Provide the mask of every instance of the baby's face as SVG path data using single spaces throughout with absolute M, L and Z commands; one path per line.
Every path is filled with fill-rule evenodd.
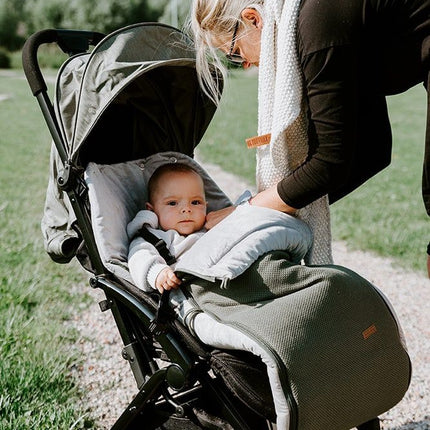
M 148 208 L 152 210 L 157 214 L 160 227 L 164 230 L 172 229 L 185 236 L 202 229 L 206 220 L 206 205 L 203 182 L 199 175 L 193 172 L 166 172 L 160 179 L 155 191 L 152 204 L 148 204 Z

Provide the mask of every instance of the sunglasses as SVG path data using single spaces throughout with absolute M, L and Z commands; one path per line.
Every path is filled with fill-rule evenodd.
M 236 38 L 239 25 L 239 21 L 237 21 L 234 30 L 232 38 L 231 46 L 229 52 L 226 56 L 227 60 L 235 64 L 241 64 L 245 62 L 245 61 L 241 56 L 241 55 L 233 53 L 234 46 L 236 42 Z

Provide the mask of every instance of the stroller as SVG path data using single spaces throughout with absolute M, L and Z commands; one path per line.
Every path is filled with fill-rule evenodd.
M 293 372 L 278 382 L 278 392 L 267 370 L 266 347 L 259 347 L 260 355 L 252 348 L 224 348 L 202 342 L 173 310 L 169 295 L 143 291 L 135 286 L 127 270 L 127 243 L 124 239 L 124 226 L 143 205 L 144 199 L 140 191 L 157 164 L 180 161 L 193 165 L 193 153 L 215 113 L 215 107 L 200 89 L 195 69 L 195 60 L 192 42 L 179 30 L 162 24 L 142 23 L 121 29 L 107 36 L 94 32 L 67 30 L 43 30 L 28 38 L 23 51 L 24 70 L 33 94 L 37 99 L 52 137 L 51 166 L 43 224 L 46 250 L 55 262 L 66 263 L 76 256 L 84 268 L 91 273 L 90 286 L 103 290 L 106 298 L 99 304 L 102 311 L 111 311 L 124 345 L 122 355 L 129 363 L 139 391 L 111 429 L 259 429 L 281 428 L 310 430 L 345 429 L 355 426 L 361 430 L 379 429 L 378 415 L 396 404 L 407 390 L 410 378 L 410 363 L 401 338 L 400 329 L 387 303 L 375 289 L 364 283 L 379 305 L 373 311 L 387 315 L 390 347 L 376 346 L 379 356 L 387 348 L 389 372 L 384 374 L 388 389 L 361 395 L 371 397 L 358 413 L 336 423 L 337 405 L 330 413 L 323 402 L 318 414 L 330 417 L 325 421 L 312 418 L 312 425 L 303 418 L 305 400 L 297 391 Z M 49 98 L 45 81 L 38 64 L 37 52 L 40 45 L 54 42 L 70 56 L 58 72 L 54 104 Z M 203 177 L 211 210 L 231 205 L 230 201 L 203 170 L 194 165 Z M 184 297 L 195 305 L 196 313 L 202 313 L 192 296 L 194 289 L 184 289 Z M 370 323 L 364 338 L 375 338 L 376 326 Z M 200 286 L 217 284 L 206 280 L 200 282 L 191 277 L 188 283 Z M 220 74 L 214 69 L 213 78 L 222 86 Z M 280 390 L 289 394 L 281 401 L 277 396 Z M 287 270 L 297 270 L 300 265 L 290 264 Z M 373 408 L 377 397 L 386 399 Z M 289 379 L 294 388 L 285 388 Z

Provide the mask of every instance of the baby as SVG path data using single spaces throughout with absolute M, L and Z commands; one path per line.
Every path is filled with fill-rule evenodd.
M 206 204 L 204 186 L 201 176 L 190 166 L 180 163 L 162 165 L 158 168 L 151 177 L 148 184 L 148 201 L 146 205 L 147 210 L 140 211 L 128 226 L 126 231 L 132 239 L 144 224 L 151 233 L 164 241 L 171 254 L 177 259 L 195 243 L 205 232 L 204 227 L 206 220 Z M 181 281 L 174 272 L 173 268 L 167 265 L 154 246 L 140 237 L 135 237 L 130 244 L 128 261 L 130 273 L 136 285 L 154 287 L 161 293 L 165 290 L 175 289 L 180 285 Z

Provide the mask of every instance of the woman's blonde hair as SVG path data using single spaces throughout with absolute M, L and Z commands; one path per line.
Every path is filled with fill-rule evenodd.
M 225 62 L 220 58 L 218 49 L 220 42 L 229 36 L 233 36 L 234 29 L 237 23 L 242 23 L 241 12 L 247 8 L 251 8 L 256 9 L 262 16 L 264 0 L 192 0 L 191 16 L 188 25 L 189 30 L 192 34 L 194 40 L 196 52 L 196 67 L 199 81 L 202 88 L 206 95 L 218 106 L 221 95 L 221 89 L 217 73 L 214 74 L 214 66 L 219 70 L 225 79 L 227 72 Z

